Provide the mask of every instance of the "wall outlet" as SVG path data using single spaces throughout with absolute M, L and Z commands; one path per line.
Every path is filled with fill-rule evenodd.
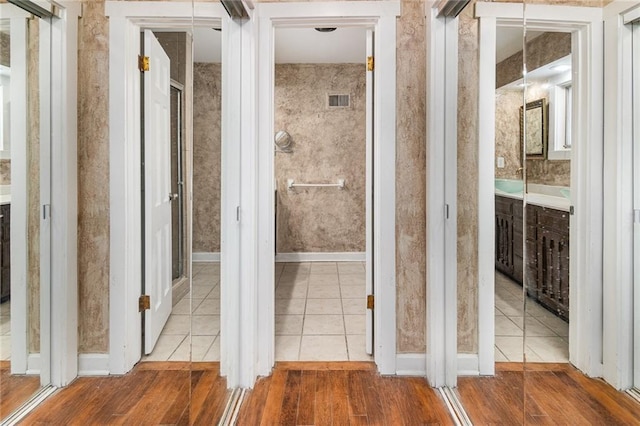
M 497 168 L 504 168 L 505 166 L 505 164 L 504 157 L 497 157 Z

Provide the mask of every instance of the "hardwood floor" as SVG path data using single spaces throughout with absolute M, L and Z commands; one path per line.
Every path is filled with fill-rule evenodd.
M 29 375 L 10 375 L 10 361 L 0 361 L 0 420 L 6 417 L 17 408 L 29 399 L 40 387 L 40 380 L 39 376 Z
M 527 363 L 524 371 L 522 363 L 496 363 L 496 377 L 465 377 L 458 380 L 457 392 L 469 416 L 474 424 L 504 424 L 589 425 L 593 424 L 610 425 L 640 425 L 640 404 L 624 393 L 617 391 L 602 380 L 589 378 L 568 364 Z
M 226 380 L 219 375 L 219 363 L 157 362 L 144 362 L 138 364 L 131 372 L 123 376 L 111 377 L 84 377 L 76 379 L 72 384 L 50 397 L 25 418 L 21 424 L 30 425 L 46 424 L 55 425 L 97 425 L 101 424 L 158 425 L 216 424 L 223 414 L 229 393 L 226 388 Z
M 366 425 L 370 424 L 383 425 L 454 424 L 438 392 L 431 388 L 424 378 L 396 377 L 382 377 L 376 372 L 375 364 L 367 362 L 336 363 L 332 362 L 285 362 L 277 364 L 271 376 L 259 379 L 254 388 L 246 397 L 239 414 L 237 425 L 270 425 L 274 424 L 295 425 Z

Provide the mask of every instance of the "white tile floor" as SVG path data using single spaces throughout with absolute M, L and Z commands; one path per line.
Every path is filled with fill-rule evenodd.
M 191 299 L 189 293 L 176 303 L 152 353 L 144 357 L 141 361 L 219 361 L 220 355 L 220 306 L 219 263 L 194 263 L 192 287 L 193 299 Z M 189 304 L 193 315 L 189 315 Z M 192 336 L 188 338 L 191 330 Z
M 365 322 L 366 306 L 365 283 L 365 267 L 363 262 L 312 262 L 298 263 L 276 264 L 276 277 L 275 356 L 277 361 L 369 361 L 374 359 L 365 353 Z
M 10 324 L 11 320 L 11 304 L 10 300 L 0 304 L 0 360 L 4 361 L 6 360 L 10 360 L 11 352 L 11 328 Z
M 527 299 L 526 317 L 523 313 L 523 292 L 522 287 L 496 270 L 495 278 L 495 362 L 523 362 L 523 317 L 526 328 L 526 360 L 532 362 L 568 362 L 569 355 L 568 346 L 569 324 L 553 314 L 541 306 L 531 298 Z

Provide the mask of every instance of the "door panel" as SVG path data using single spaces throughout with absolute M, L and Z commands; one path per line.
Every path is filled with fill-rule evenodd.
M 172 305 L 171 196 L 170 93 L 170 60 L 151 31 L 147 30 L 144 33 L 144 54 L 150 59 L 149 70 L 143 74 L 144 86 L 144 198 L 145 258 L 145 293 L 150 296 L 150 309 L 145 312 L 144 347 L 145 354 L 151 353 L 171 312 Z

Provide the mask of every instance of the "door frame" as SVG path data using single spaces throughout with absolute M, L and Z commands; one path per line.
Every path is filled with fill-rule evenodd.
M 41 353 L 35 356 L 28 354 L 27 322 L 25 317 L 12 315 L 11 323 L 12 335 L 12 374 L 40 374 L 42 385 L 50 384 L 57 387 L 67 386 L 78 374 L 77 250 L 77 49 L 78 19 L 81 15 L 80 3 L 63 1 L 57 15 L 51 19 L 50 31 L 41 32 L 40 49 L 50 50 L 50 63 L 41 63 L 40 80 L 49 89 L 45 99 L 50 105 L 48 112 L 41 116 L 42 140 L 51 141 L 48 147 L 50 162 L 46 169 L 50 184 L 46 204 L 50 204 L 48 224 L 40 229 L 49 233 L 51 240 L 56 242 L 56 250 L 50 250 L 48 241 L 41 255 L 46 255 L 45 270 L 40 280 L 48 285 L 41 287 L 40 311 L 41 333 L 49 335 L 41 338 Z M 26 275 L 26 243 L 25 238 L 27 210 L 26 144 L 26 134 L 27 118 L 25 97 L 26 89 L 26 77 L 21 84 L 12 84 L 11 92 L 12 106 L 18 113 L 11 117 L 12 158 L 17 151 L 22 165 L 11 169 L 24 169 L 25 175 L 12 172 L 12 209 L 18 204 L 18 212 L 12 211 L 12 238 L 11 263 L 20 266 L 11 272 L 12 309 L 27 312 Z M 15 24 L 26 17 L 15 5 L 1 4 L 2 16 L 11 19 L 11 32 Z M 16 55 L 17 73 L 26 76 L 26 55 Z M 11 37 L 12 52 L 27 52 L 19 37 Z M 26 22 L 21 22 L 17 30 L 26 38 Z M 43 327 L 41 322 L 46 319 L 47 324 Z
M 255 241 L 243 248 L 242 257 L 248 261 L 245 269 L 248 291 L 249 313 L 257 312 L 256 319 L 246 318 L 257 326 L 245 336 L 244 344 L 252 347 L 255 358 L 246 362 L 253 370 L 247 372 L 247 381 L 252 383 L 257 375 L 269 375 L 275 361 L 274 245 L 274 152 L 273 148 L 274 118 L 274 28 L 280 26 L 360 26 L 374 28 L 376 35 L 375 51 L 376 63 L 373 157 L 373 176 L 374 196 L 373 215 L 374 291 L 377 301 L 374 316 L 374 358 L 381 374 L 396 374 L 396 340 L 395 199 L 396 83 L 396 19 L 400 14 L 400 2 L 354 1 L 339 2 L 296 3 L 279 4 L 273 3 L 257 3 L 257 14 L 259 22 L 256 58 L 260 74 L 256 76 L 258 109 L 258 130 L 251 153 L 246 157 L 248 180 L 244 183 L 243 192 L 249 194 L 245 208 L 255 214 L 245 241 Z
M 220 3 L 192 3 L 188 2 L 106 1 L 105 13 L 109 18 L 109 77 L 110 199 L 110 234 L 109 345 L 108 364 L 99 370 L 103 374 L 123 374 L 131 370 L 141 356 L 141 323 L 137 303 L 140 293 L 141 271 L 141 189 L 140 182 L 141 162 L 140 139 L 140 78 L 137 66 L 140 42 L 140 30 L 146 28 L 181 28 L 187 30 L 193 25 L 208 24 L 223 26 L 222 47 L 222 87 L 223 93 L 222 124 L 221 251 L 225 252 L 225 244 L 233 245 L 238 237 L 238 226 L 226 226 L 231 215 L 227 205 L 234 205 L 232 216 L 235 220 L 235 202 L 239 177 L 239 167 L 225 166 L 235 163 L 239 148 L 235 132 L 239 132 L 239 122 L 235 122 L 227 111 L 233 110 L 233 104 L 240 102 L 225 93 L 235 75 L 231 61 L 227 60 L 232 51 L 225 29 L 233 23 Z M 232 248 L 227 255 L 221 257 L 221 283 L 235 282 L 239 270 L 237 253 Z M 221 373 L 225 372 L 235 359 L 224 355 L 225 338 L 221 339 Z M 225 316 L 233 315 L 233 310 L 227 310 L 226 293 L 223 286 L 221 294 L 221 324 L 225 324 Z M 192 187 L 187 194 L 187 204 L 192 202 Z
M 571 216 L 571 239 L 570 296 L 571 301 L 569 346 L 571 363 L 590 376 L 602 375 L 603 333 L 603 312 L 602 308 L 603 286 L 603 133 L 603 73 L 602 69 L 603 45 L 603 16 L 601 8 L 539 5 L 526 5 L 528 29 L 572 32 L 573 58 L 573 69 L 579 71 L 573 103 L 578 107 L 573 130 L 576 139 L 582 142 L 572 149 L 571 191 L 573 204 L 578 212 L 578 216 Z M 478 306 L 478 374 L 491 375 L 495 374 L 494 353 L 495 336 L 494 321 L 495 258 L 494 236 L 495 118 L 495 41 L 497 24 L 522 25 L 523 4 L 478 2 L 474 13 L 479 20 L 479 66 L 478 171 L 478 224 L 478 274 L 479 283 Z M 581 245 L 576 243 L 576 235 L 582 235 Z
M 637 271 L 634 259 L 636 248 L 634 242 L 634 208 L 634 159 L 639 154 L 634 146 L 633 111 L 633 59 L 632 29 L 629 24 L 640 15 L 640 1 L 617 0 L 604 7 L 605 47 L 604 72 L 605 76 L 604 101 L 605 164 L 604 179 L 606 188 L 612 188 L 604 194 L 605 203 L 608 207 L 604 213 L 604 280 L 610 289 L 603 295 L 604 325 L 603 378 L 618 389 L 628 389 L 634 385 L 634 358 L 640 355 L 634 351 L 634 297 L 640 297 L 634 290 L 634 275 Z

